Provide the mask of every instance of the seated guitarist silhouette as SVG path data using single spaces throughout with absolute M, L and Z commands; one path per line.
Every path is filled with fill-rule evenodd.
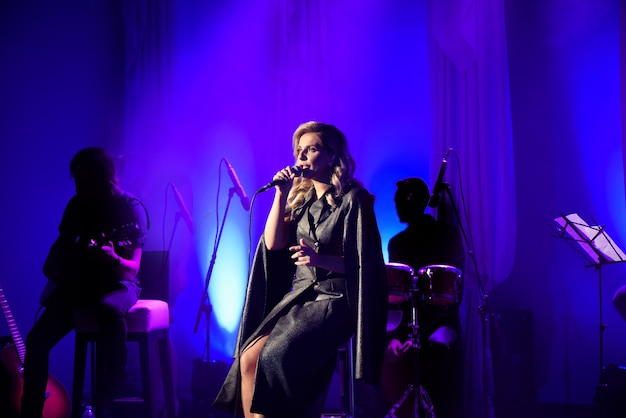
M 76 152 L 70 163 L 70 173 L 74 180 L 76 193 L 67 204 L 59 226 L 59 235 L 51 247 L 43 267 L 44 274 L 54 289 L 40 301 L 45 308 L 27 335 L 24 368 L 24 381 L 20 417 L 25 418 L 41 418 L 45 402 L 50 350 L 73 329 L 77 309 L 92 308 L 100 330 L 99 351 L 105 353 L 104 376 L 99 376 L 98 391 L 100 398 L 96 402 L 104 404 L 115 396 L 115 389 L 122 385 L 126 374 L 126 337 L 127 329 L 124 315 L 137 300 L 141 289 L 137 278 L 147 227 L 147 212 L 139 200 L 121 189 L 117 177 L 113 158 L 103 148 L 89 147 Z

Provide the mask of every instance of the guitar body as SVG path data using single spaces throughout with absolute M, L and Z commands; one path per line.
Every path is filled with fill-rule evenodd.
M 8 395 L 8 411 L 4 411 L 0 410 L 0 416 L 10 418 L 17 418 L 21 409 L 21 399 L 23 392 L 23 377 L 21 373 L 21 363 L 14 345 L 8 345 L 0 351 L 0 361 L 10 376 L 10 389 Z M 69 418 L 71 410 L 69 396 L 63 385 L 57 380 L 49 374 L 46 389 L 46 398 L 42 418 Z M 5 405 L 4 401 L 0 405 Z

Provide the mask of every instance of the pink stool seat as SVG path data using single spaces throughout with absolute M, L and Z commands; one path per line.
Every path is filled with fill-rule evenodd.
M 168 304 L 164 301 L 152 299 L 139 299 L 130 309 L 125 316 L 128 332 L 148 332 L 161 329 L 169 328 L 170 320 Z M 91 311 L 87 308 L 77 311 L 75 319 L 75 328 L 76 332 L 89 333 L 98 333 L 98 327 Z
M 169 327 L 170 323 L 169 306 L 167 302 L 155 299 L 139 299 L 125 316 L 128 332 L 126 340 L 139 343 L 143 392 L 144 418 L 156 418 L 158 412 L 153 404 L 154 398 L 152 391 L 152 366 L 150 362 L 150 342 L 157 342 L 163 383 L 163 390 L 168 418 L 176 416 L 175 396 L 173 384 L 173 370 L 170 362 L 169 337 Z M 94 349 L 99 333 L 98 326 L 89 308 L 77 312 L 75 319 L 76 342 L 75 355 L 72 418 L 79 418 L 80 410 L 83 394 L 88 344 L 92 345 L 91 357 L 92 379 L 91 388 L 93 392 L 95 386 L 94 373 L 98 368 Z
M 161 300 L 145 299 L 139 299 L 136 303 L 125 316 L 128 328 L 128 332 L 148 332 L 169 327 L 170 322 L 169 307 L 167 303 Z

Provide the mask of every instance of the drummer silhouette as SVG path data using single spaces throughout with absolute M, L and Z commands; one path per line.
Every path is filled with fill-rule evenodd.
M 443 418 L 462 418 L 463 404 L 462 382 L 463 378 L 463 358 L 459 310 L 463 291 L 462 272 L 465 261 L 465 253 L 461 236 L 458 229 L 425 213 L 430 196 L 429 188 L 423 180 L 418 178 L 407 178 L 396 183 L 397 188 L 394 199 L 399 220 L 408 227 L 392 237 L 388 244 L 389 262 L 387 266 L 390 301 L 390 312 L 388 324 L 389 343 L 384 358 L 382 385 L 383 396 L 398 418 L 415 416 L 414 399 L 405 399 L 408 387 L 422 388 L 421 416 Z M 415 275 L 411 279 L 411 298 L 399 298 L 398 276 L 408 271 Z M 398 308 L 402 311 L 401 320 L 396 314 Z

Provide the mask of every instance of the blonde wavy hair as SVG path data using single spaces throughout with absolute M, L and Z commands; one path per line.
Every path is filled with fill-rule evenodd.
M 353 177 L 355 169 L 355 162 L 349 152 L 347 140 L 344 134 L 337 128 L 333 125 L 314 121 L 310 121 L 300 125 L 295 131 L 293 135 L 293 151 L 296 158 L 298 157 L 297 150 L 300 139 L 305 133 L 313 133 L 318 135 L 325 150 L 332 155 L 332 167 L 331 182 L 334 187 L 334 192 L 326 194 L 326 198 L 328 202 L 332 207 L 336 207 L 337 203 L 336 199 L 342 197 L 345 192 L 345 186 L 350 183 L 355 181 Z M 294 184 L 288 195 L 288 206 L 292 211 L 302 205 L 306 196 L 313 188 L 313 180 L 302 177 L 298 177 L 294 179 Z

